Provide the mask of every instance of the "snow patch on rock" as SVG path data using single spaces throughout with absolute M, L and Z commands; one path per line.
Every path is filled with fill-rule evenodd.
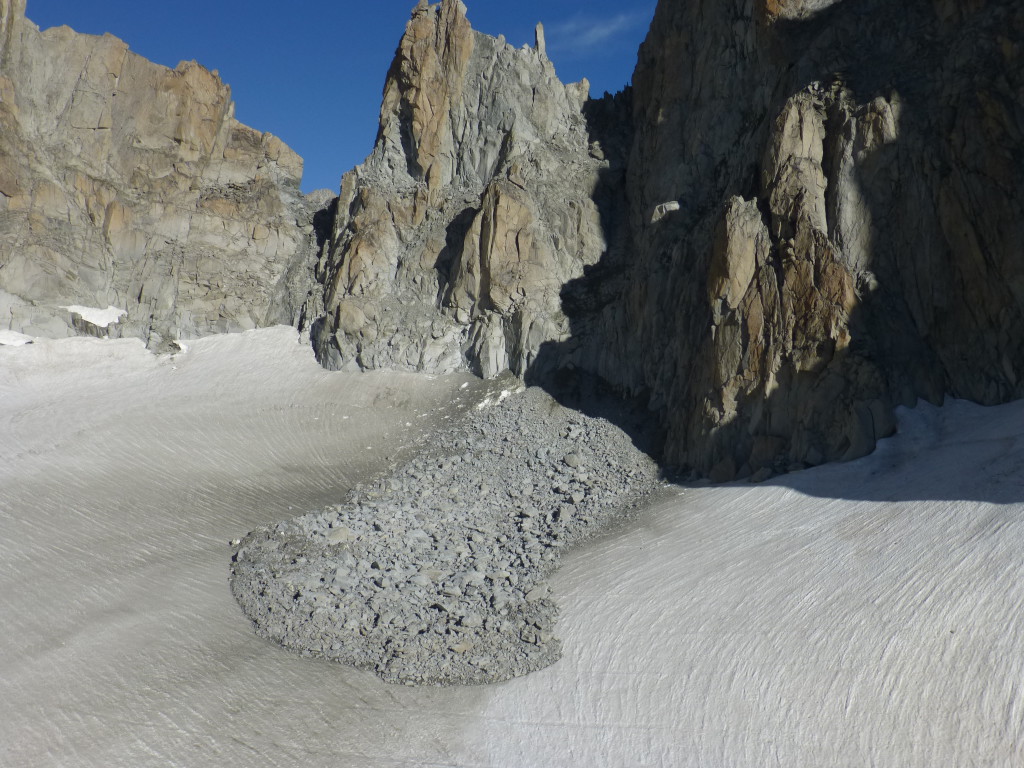
M 33 343 L 33 337 L 10 330 L 0 330 L 0 345 L 11 346 L 21 346 Z
M 71 313 L 79 315 L 85 321 L 101 328 L 120 322 L 121 318 L 127 316 L 127 311 L 111 305 L 104 309 L 75 305 L 60 307 Z

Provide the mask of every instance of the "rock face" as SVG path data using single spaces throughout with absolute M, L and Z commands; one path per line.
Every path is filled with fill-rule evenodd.
M 555 353 L 640 396 L 666 417 L 668 462 L 725 479 L 863 455 L 893 429 L 892 406 L 922 397 L 938 403 L 946 393 L 989 404 L 1024 395 L 1024 216 L 1024 11 L 1014 2 L 959 3 L 662 1 L 640 55 L 633 86 L 635 135 L 628 170 L 631 270 L 619 281 L 617 297 L 597 316 L 574 318 L 574 344 Z M 666 200 L 679 210 L 656 217 Z
M 719 479 L 763 479 L 786 469 L 863 455 L 894 428 L 893 405 L 952 394 L 990 404 L 1024 394 L 1024 11 L 1015 0 L 896 3 L 886 0 L 662 0 L 627 93 L 586 102 L 586 84 L 564 87 L 554 76 L 539 28 L 536 48 L 518 50 L 472 31 L 459 0 L 417 5 L 387 80 L 377 146 L 365 164 L 346 176 L 305 315 L 318 356 L 328 367 L 396 367 L 438 372 L 466 366 L 489 378 L 509 370 L 575 401 L 578 410 L 565 410 L 536 386 L 439 434 L 435 447 L 341 505 L 255 531 L 239 543 L 232 569 L 232 591 L 260 634 L 295 650 L 370 669 L 393 682 L 446 684 L 500 681 L 550 664 L 559 654 L 544 575 L 563 547 L 603 524 L 653 483 L 658 470 L 607 417 L 583 418 L 607 385 L 655 414 L 665 463 Z M 625 427 L 637 412 L 625 407 L 611 421 Z
M 1024 11 L 1008 0 L 896 4 L 875 0 L 661 0 L 629 94 L 584 103 L 582 86 L 560 86 L 541 48 L 519 51 L 470 30 L 460 2 L 417 7 L 387 81 L 378 145 L 366 164 L 346 178 L 329 256 L 320 263 L 326 306 L 314 336 L 321 359 L 331 366 L 396 366 L 438 371 L 467 364 L 487 377 L 507 368 L 538 381 L 560 368 L 586 371 L 648 404 L 667 429 L 665 460 L 722 480 L 863 455 L 893 429 L 892 406 L 952 394 L 989 404 L 1024 395 Z
M 192 61 L 169 71 L 130 52 L 126 44 L 111 36 L 80 35 L 63 26 L 42 32 L 24 17 L 25 0 L 1 0 L 0 13 L 0 327 L 37 335 L 61 336 L 75 333 L 74 318 L 61 306 L 119 307 L 128 315 L 109 329 L 113 335 L 140 335 L 152 344 L 209 333 L 240 330 L 279 322 L 293 323 L 306 296 L 312 234 L 310 205 L 299 196 L 302 160 L 277 138 L 251 129 L 234 120 L 230 91 L 217 76 Z
M 538 46 L 518 49 L 472 30 L 460 0 L 446 0 L 432 7 L 423 2 L 414 10 L 386 81 L 377 147 L 365 163 L 344 177 L 332 237 L 317 270 L 324 292 L 310 306 L 315 350 L 328 367 L 386 367 L 441 372 L 468 366 L 488 378 L 508 368 L 521 375 L 531 366 L 542 341 L 564 338 L 570 331 L 558 297 L 561 287 L 599 259 L 606 247 L 598 208 L 593 199 L 604 163 L 592 155 L 583 109 L 588 84 L 561 85 L 543 49 L 543 30 L 538 28 Z
M 538 26 L 536 46 L 517 49 L 472 30 L 460 0 L 416 6 L 386 80 L 377 145 L 365 163 L 344 177 L 339 200 L 299 198 L 300 160 L 279 141 L 236 123 L 227 87 L 195 63 L 171 71 L 138 58 L 116 39 L 77 35 L 64 27 L 41 33 L 25 19 L 23 0 L 0 0 L 0 326 L 30 333 L 133 333 L 155 342 L 282 321 L 308 328 L 318 358 L 329 368 L 404 368 L 438 373 L 467 367 L 488 378 L 507 370 L 544 385 L 565 370 L 582 372 L 647 405 L 666 431 L 664 460 L 720 480 L 861 456 L 893 428 L 893 405 L 953 395 L 991 404 L 1024 395 L 1024 10 L 1014 0 L 919 0 L 661 0 L 630 89 L 612 98 L 587 100 L 588 85 L 558 82 Z M 127 316 L 97 331 L 67 307 L 126 309 Z

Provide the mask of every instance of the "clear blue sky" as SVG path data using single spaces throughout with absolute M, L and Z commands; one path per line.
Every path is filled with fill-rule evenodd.
M 133 51 L 168 67 L 191 58 L 214 70 L 232 87 L 238 119 L 252 127 L 278 135 L 305 159 L 304 191 L 338 187 L 341 175 L 366 157 L 375 138 L 383 81 L 416 0 L 310 0 L 289 3 L 267 0 L 100 0 L 27 0 L 27 16 L 42 28 L 66 24 L 80 32 L 95 34 L 109 32 L 125 40 Z M 520 0 L 516 2 L 465 0 L 474 28 L 492 35 L 503 34 L 512 45 L 533 44 L 535 23 L 544 22 L 549 53 L 563 82 L 589 78 L 593 96 L 621 89 L 631 78 L 637 51 L 653 16 L 655 0 Z

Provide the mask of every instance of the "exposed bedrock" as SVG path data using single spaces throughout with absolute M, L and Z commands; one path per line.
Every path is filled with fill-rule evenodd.
M 143 337 L 156 346 L 180 338 L 288 321 L 309 331 L 319 359 L 331 368 L 397 368 L 439 372 L 467 368 L 489 378 L 506 370 L 544 384 L 566 369 L 595 376 L 646 405 L 666 430 L 665 462 L 722 480 L 863 455 L 892 428 L 892 406 L 951 394 L 988 404 L 1020 396 L 1024 387 L 1024 10 L 1012 0 L 884 2 L 880 0 L 661 0 L 628 91 L 589 101 L 587 85 L 559 82 L 538 28 L 536 45 L 517 48 L 472 30 L 460 0 L 416 6 L 386 78 L 377 144 L 366 162 L 345 176 L 338 199 L 298 194 L 301 160 L 277 139 L 237 123 L 228 89 L 216 75 L 191 62 L 172 70 L 144 61 L 114 37 L 79 35 L 64 27 L 41 32 L 24 17 L 24 0 L 1 0 L 0 11 L 0 327 L 39 336 L 84 332 L 68 307 L 124 309 L 127 314 L 98 332 Z
M 303 161 L 280 140 L 237 122 L 229 88 L 214 74 L 192 61 L 171 70 L 134 55 L 117 37 L 82 35 L 64 27 L 41 31 L 25 17 L 25 0 L 1 0 L 0 19 L 0 327 L 42 336 L 64 336 L 77 332 L 67 305 L 122 308 L 128 315 L 109 330 L 114 335 L 138 335 L 157 347 L 174 339 L 296 321 L 311 285 L 316 243 L 311 220 L 321 199 L 305 200 L 299 192 Z
M 864 455 L 893 428 L 892 406 L 922 397 L 938 402 L 946 392 L 987 404 L 1020 396 L 1024 369 L 1022 282 L 1024 275 L 1024 65 L 1024 11 L 1014 2 L 817 3 L 683 2 L 661 2 L 634 76 L 635 134 L 626 185 L 631 217 L 631 265 L 618 300 L 598 317 L 581 320 L 576 361 L 629 392 L 644 393 L 667 420 L 666 460 L 721 479 Z M 666 200 L 680 208 L 656 222 L 652 214 Z
M 604 163 L 591 148 L 584 111 L 588 84 L 562 85 L 543 49 L 543 32 L 538 29 L 538 46 L 518 48 L 472 30 L 460 0 L 447 0 L 435 6 L 419 3 L 407 27 L 386 81 L 377 145 L 368 160 L 344 177 L 333 234 L 317 270 L 323 286 L 323 310 L 316 306 L 307 314 L 320 317 L 313 327 L 314 344 L 321 362 L 330 367 L 388 367 L 439 372 L 468 367 L 488 378 L 508 369 L 522 375 L 532 364 L 542 341 L 565 338 L 570 330 L 558 296 L 562 286 L 600 258 L 607 246 L 594 195 Z
M 317 272 L 324 292 L 310 304 L 317 354 L 329 367 L 394 367 L 441 371 L 467 366 L 487 377 L 506 369 L 540 382 L 566 368 L 593 374 L 648 405 L 666 427 L 665 461 L 719 479 L 770 474 L 793 467 L 864 455 L 893 428 L 893 405 L 952 395 L 990 404 L 1022 395 L 1024 367 L 1024 198 L 1024 10 L 1009 0 L 886 2 L 882 0 L 662 0 L 642 49 L 631 92 L 587 102 L 585 86 L 559 83 L 541 45 L 519 50 L 470 30 L 461 2 L 417 6 L 387 80 L 378 144 L 369 160 L 345 178 L 335 226 Z

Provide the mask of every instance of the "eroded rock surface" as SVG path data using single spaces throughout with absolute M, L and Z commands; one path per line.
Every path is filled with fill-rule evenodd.
M 346 177 L 330 250 L 318 269 L 325 293 L 314 335 L 319 358 L 331 367 L 396 367 L 442 371 L 465 365 L 488 377 L 506 369 L 540 382 L 559 369 L 586 370 L 646 404 L 667 426 L 666 462 L 720 479 L 755 476 L 864 454 L 893 429 L 892 407 L 951 394 L 990 404 L 1023 394 L 1024 146 L 1024 11 L 1008 0 L 903 4 L 825 0 L 661 0 L 629 93 L 588 102 L 581 87 L 560 85 L 540 46 L 518 51 L 471 30 L 459 1 L 417 7 L 387 82 L 378 145 L 366 164 Z
M 41 31 L 25 18 L 25 0 L 1 0 L 0 19 L 0 327 L 36 335 L 61 336 L 76 333 L 73 317 L 61 306 L 120 307 L 128 315 L 109 332 L 142 337 L 154 345 L 208 333 L 234 331 L 278 323 L 294 324 L 308 292 L 315 246 L 311 222 L 315 207 L 298 193 L 303 161 L 279 139 L 247 127 L 236 121 L 229 88 L 214 74 L 192 61 L 171 70 L 142 59 L 115 37 L 82 35 L 64 27 Z
M 507 370 L 543 383 L 559 369 L 585 370 L 644 402 L 666 426 L 665 461 L 721 480 L 863 455 L 892 428 L 892 406 L 951 394 L 989 404 L 1024 395 L 1024 10 L 1011 1 L 889 3 L 882 0 L 661 0 L 629 91 L 603 100 L 587 100 L 587 85 L 558 82 L 539 27 L 536 45 L 518 49 L 472 30 L 460 0 L 416 6 L 387 77 L 376 148 L 364 164 L 345 176 L 338 200 L 303 200 L 296 190 L 302 162 L 278 140 L 235 122 L 227 86 L 195 63 L 168 70 L 136 57 L 116 38 L 78 35 L 65 28 L 40 32 L 24 18 L 23 0 L 0 2 L 0 325 L 14 331 L 61 336 L 79 327 L 65 306 L 124 308 L 128 315 L 102 333 L 139 335 L 153 342 L 286 321 L 309 329 L 319 358 L 327 367 L 397 368 L 441 372 L 467 367 L 488 378 Z
M 570 330 L 558 296 L 562 286 L 600 258 L 607 246 L 594 193 L 607 162 L 593 156 L 583 110 L 588 84 L 562 85 L 543 49 L 541 29 L 537 46 L 519 49 L 472 30 L 460 0 L 446 0 L 432 7 L 423 1 L 414 11 L 386 82 L 377 145 L 366 162 L 344 177 L 332 239 L 317 271 L 323 286 L 323 300 L 312 302 L 309 317 L 321 317 L 313 328 L 315 350 L 327 367 L 394 368 L 440 372 L 469 367 L 487 378 L 509 369 L 521 375 L 532 365 L 542 341 L 564 338 Z
M 1018 289 L 1024 275 L 1024 58 L 1024 12 L 1013 2 L 895 4 L 882 2 L 717 2 L 662 0 L 640 56 L 633 84 L 633 137 L 625 193 L 631 214 L 628 253 L 603 256 L 610 280 L 583 281 L 567 293 L 601 292 L 610 299 L 571 313 L 572 338 L 541 355 L 597 374 L 666 417 L 666 462 L 723 480 L 864 455 L 893 428 L 892 407 L 925 398 L 938 403 L 946 393 L 988 404 L 1024 395 L 1024 297 Z

